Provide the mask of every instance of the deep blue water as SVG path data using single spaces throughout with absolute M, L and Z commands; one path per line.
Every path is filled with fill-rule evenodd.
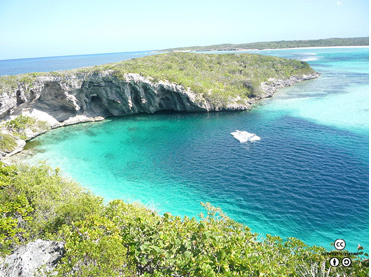
M 309 244 L 316 244 L 332 249 L 329 244 L 340 237 L 347 242 L 347 250 L 355 252 L 358 244 L 364 245 L 368 252 L 369 222 L 369 196 L 368 73 L 368 48 L 351 49 L 315 49 L 262 51 L 258 53 L 306 60 L 321 74 L 320 78 L 283 89 L 271 99 L 267 99 L 251 111 L 201 114 L 187 114 L 169 113 L 112 118 L 104 122 L 84 124 L 54 130 L 36 139 L 35 155 L 26 160 L 32 162 L 45 160 L 54 167 L 60 167 L 65 173 L 107 200 L 118 198 L 141 202 L 156 209 L 161 213 L 169 211 L 174 214 L 194 216 L 203 211 L 200 202 L 210 202 L 226 211 L 230 217 L 246 224 L 254 231 L 263 235 L 268 233 L 285 237 L 297 237 Z M 236 129 L 253 132 L 261 137 L 261 142 L 241 144 L 229 134 Z
M 33 72 L 44 72 L 66 70 L 82 67 L 98 65 L 107 63 L 111 63 L 129 59 L 141 57 L 154 54 L 152 51 L 140 51 L 136 52 L 111 53 L 103 54 L 78 55 L 70 56 L 47 57 L 23 59 L 0 60 L 0 75 L 14 75 Z

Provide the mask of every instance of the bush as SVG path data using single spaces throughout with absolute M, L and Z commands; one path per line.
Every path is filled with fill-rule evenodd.
M 0 253 L 9 253 L 12 246 L 19 244 L 21 242 L 25 242 L 29 236 L 29 234 L 25 227 L 26 222 L 33 219 L 29 216 L 33 209 L 30 205 L 27 198 L 23 195 L 19 195 L 12 183 L 12 182 L 17 176 L 16 167 L 12 166 L 4 166 L 3 163 L 0 167 Z
M 10 152 L 14 151 L 17 145 L 16 140 L 12 135 L 4 133 L 0 133 L 0 152 Z
M 5 234 L 4 240 L 9 241 L 8 243 L 0 242 L 0 252 L 6 252 L 12 247 L 19 242 L 25 242 L 25 239 L 16 239 L 26 237 L 22 234 L 29 234 L 26 239 L 31 240 L 39 238 L 56 238 L 57 231 L 64 225 L 69 225 L 74 221 L 82 220 L 90 214 L 99 214 L 103 202 L 101 198 L 97 197 L 86 191 L 75 183 L 60 176 L 59 170 L 53 170 L 46 165 L 34 166 L 30 167 L 25 165 L 11 166 L 7 166 L 0 162 L 0 179 L 1 221 L 2 230 L 13 229 L 10 235 Z
M 58 267 L 59 276 L 128 276 L 131 272 L 125 255 L 126 250 L 122 242 L 122 238 L 120 228 L 107 218 L 101 217 L 95 214 L 87 217 L 86 219 L 68 226 L 64 226 L 61 232 L 66 241 L 65 247 L 67 251 Z

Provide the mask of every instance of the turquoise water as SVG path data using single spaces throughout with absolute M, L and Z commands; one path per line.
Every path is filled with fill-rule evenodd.
M 356 251 L 357 244 L 362 244 L 368 251 L 369 223 L 369 198 L 368 73 L 368 49 L 325 49 L 261 51 L 266 54 L 306 60 L 322 74 L 320 78 L 281 90 L 271 99 L 267 99 L 251 111 L 201 114 L 167 113 L 112 118 L 104 122 L 83 124 L 54 130 L 34 140 L 36 154 L 26 161 L 31 162 L 46 160 L 52 167 L 60 167 L 63 172 L 108 201 L 117 198 L 133 201 L 139 201 L 163 213 L 168 211 L 172 214 L 194 216 L 203 211 L 200 202 L 209 202 L 220 207 L 236 220 L 247 224 L 253 231 L 263 235 L 268 233 L 285 237 L 297 237 L 309 244 L 317 244 L 331 249 L 330 243 L 339 238 L 346 240 L 348 251 Z M 229 134 L 236 129 L 245 130 L 256 133 L 262 140 L 252 144 L 241 144 Z

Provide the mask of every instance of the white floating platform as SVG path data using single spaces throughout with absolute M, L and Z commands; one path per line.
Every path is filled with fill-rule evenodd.
M 244 143 L 248 141 L 252 142 L 260 140 L 261 138 L 255 134 L 247 132 L 248 131 L 242 131 L 236 130 L 235 132 L 231 132 L 231 135 L 241 143 Z

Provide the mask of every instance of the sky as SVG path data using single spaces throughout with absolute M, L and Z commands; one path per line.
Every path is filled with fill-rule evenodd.
M 0 60 L 8 59 L 121 52 L 151 50 L 200 45 L 207 45 L 229 43 L 244 43 L 266 41 L 331 38 L 336 37 L 362 37 L 369 36 L 369 0 L 227 0 L 188 0 L 184 1 L 166 0 L 67 0 L 60 1 L 46 0 L 0 0 Z

